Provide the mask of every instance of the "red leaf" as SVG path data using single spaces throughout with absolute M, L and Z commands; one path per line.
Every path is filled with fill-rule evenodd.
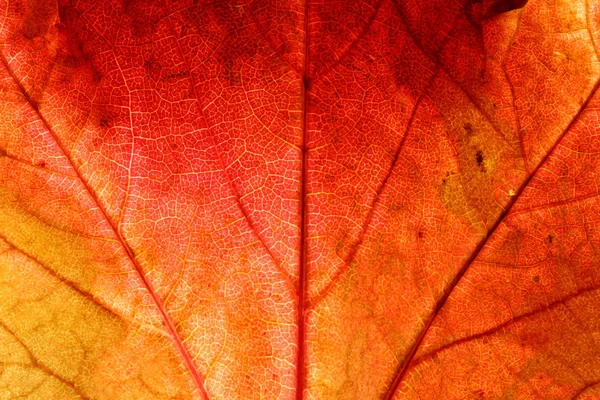
M 599 239 L 599 78 L 600 4 L 594 0 L 563 1 L 537 0 L 383 0 L 302 2 L 245 0 L 185 1 L 6 0 L 0 18 L 0 94 L 2 101 L 0 132 L 0 387 L 2 397 L 112 399 L 377 399 L 600 398 Z

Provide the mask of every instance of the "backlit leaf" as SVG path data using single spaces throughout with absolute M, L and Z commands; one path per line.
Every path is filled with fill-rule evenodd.
M 0 399 L 505 399 L 600 399 L 600 117 L 600 3 L 596 0 L 178 0 L 0 0 Z

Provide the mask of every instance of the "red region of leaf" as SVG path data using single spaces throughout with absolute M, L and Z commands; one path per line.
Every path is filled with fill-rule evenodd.
M 0 0 L 0 250 L 0 398 L 105 399 L 587 399 L 600 398 L 600 202 L 600 58 L 600 5 L 597 0 L 363 0 L 359 1 L 293 0 Z

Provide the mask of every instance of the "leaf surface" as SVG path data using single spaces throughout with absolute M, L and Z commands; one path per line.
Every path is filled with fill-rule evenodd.
M 599 249 L 600 123 L 600 5 L 597 0 L 430 0 L 296 1 L 0 0 L 0 398 L 81 399 L 587 399 L 600 398 L 600 261 Z

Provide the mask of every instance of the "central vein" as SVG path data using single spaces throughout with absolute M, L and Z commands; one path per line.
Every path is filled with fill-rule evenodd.
M 302 130 L 301 159 L 300 220 L 300 243 L 299 266 L 299 279 L 297 293 L 298 302 L 297 309 L 298 344 L 297 351 L 297 386 L 296 396 L 297 400 L 303 400 L 303 396 L 306 383 L 306 372 L 305 357 L 306 351 L 305 344 L 306 340 L 305 335 L 305 329 L 306 323 L 305 319 L 307 284 L 307 255 L 306 247 L 307 213 L 306 206 L 307 184 L 307 160 L 308 156 L 307 145 L 307 119 L 309 100 L 310 80 L 308 74 L 309 46 L 309 0 L 305 0 L 304 21 L 304 33 L 305 37 L 304 58 L 304 62 L 302 74 L 302 95 L 303 99 L 302 104 Z

